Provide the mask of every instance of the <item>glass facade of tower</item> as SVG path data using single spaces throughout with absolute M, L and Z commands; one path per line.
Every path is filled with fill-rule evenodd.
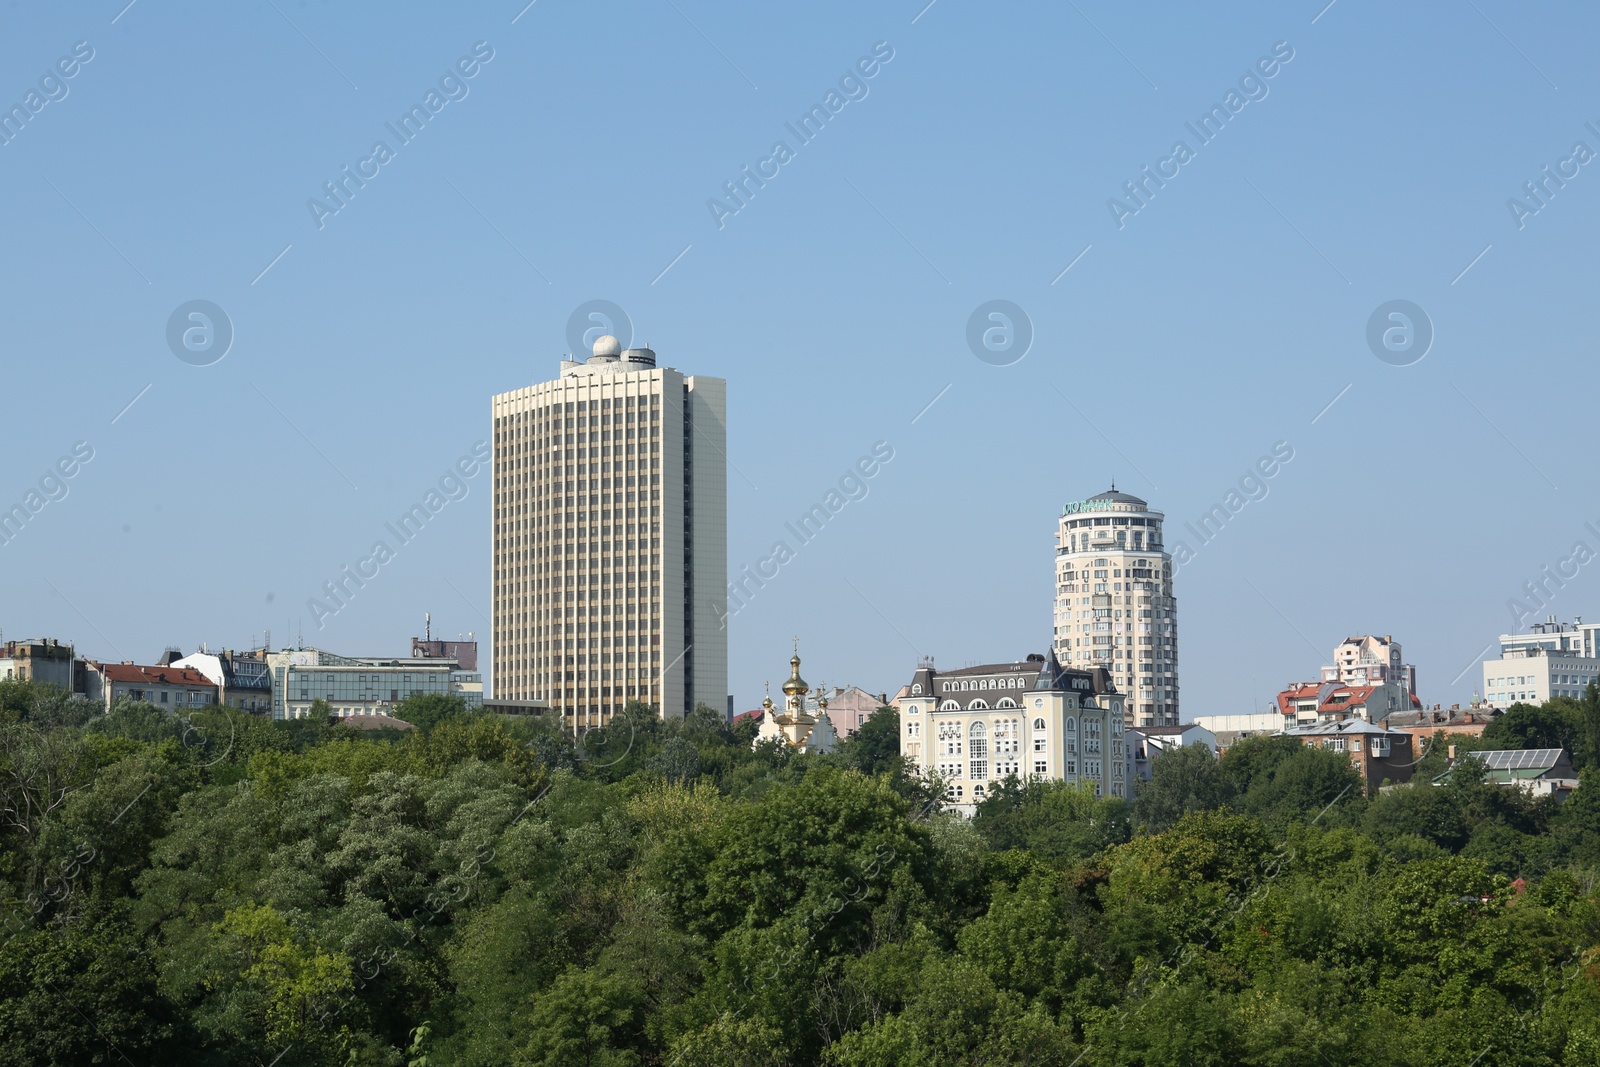
M 1096 666 L 1107 668 L 1118 691 L 1126 695 L 1124 707 L 1127 726 L 1176 725 L 1179 721 L 1176 601 L 1172 589 L 1172 560 L 1163 543 L 1163 514 L 1139 498 L 1114 490 L 1065 506 L 1058 525 L 1054 647 L 1063 665 L 1082 670 Z

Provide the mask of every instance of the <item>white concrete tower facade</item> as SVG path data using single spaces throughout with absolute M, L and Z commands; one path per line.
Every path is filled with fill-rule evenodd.
M 496 700 L 548 702 L 575 729 L 604 724 L 635 700 L 651 705 L 663 718 L 679 718 L 702 702 L 724 713 L 727 699 L 727 635 L 716 608 L 727 584 L 726 382 L 658 366 L 650 348 L 622 350 L 615 337 L 598 338 L 590 359 L 562 361 L 560 378 L 494 396 L 493 605 L 493 684 Z
M 1172 559 L 1163 546 L 1164 515 L 1139 498 L 1114 489 L 1065 506 L 1059 521 L 1057 537 L 1054 648 L 1063 666 L 1079 670 L 1102 667 L 1109 671 L 1117 691 L 1124 694 L 1125 724 L 1135 727 L 1179 724 L 1176 600 L 1172 590 Z

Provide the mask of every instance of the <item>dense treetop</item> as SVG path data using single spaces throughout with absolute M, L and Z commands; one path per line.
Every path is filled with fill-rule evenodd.
M 497 718 L 432 698 L 398 710 L 417 730 L 370 734 L 318 719 L 279 724 L 216 708 L 181 718 L 129 702 L 109 713 L 29 683 L 0 682 L 0 1064 L 740 1065 L 1527 1064 L 1600 1065 L 1600 698 L 1511 710 L 1477 747 L 1566 744 L 1584 769 L 1584 786 L 1562 805 L 1486 784 L 1468 759 L 1439 787 L 1432 772 L 1369 800 L 1342 756 L 1273 738 L 1247 739 L 1219 761 L 1200 748 L 1163 754 L 1132 805 L 1061 784 L 1008 782 L 969 821 L 948 813 L 898 757 L 892 708 L 831 756 L 797 756 L 706 710 L 666 725 L 642 710 L 575 742 L 537 719 Z

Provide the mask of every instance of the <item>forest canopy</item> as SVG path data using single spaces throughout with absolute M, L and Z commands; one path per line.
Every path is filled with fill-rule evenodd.
M 107 714 L 58 692 L 7 680 L 0 685 L 0 1064 L 722 1065 L 1529 1064 L 1600 1065 L 1600 782 L 1578 718 L 1522 713 L 1504 729 L 1532 743 L 1572 726 L 1584 784 L 1562 804 L 1488 784 L 1466 758 L 1439 787 L 1425 777 L 1367 799 L 1343 757 L 1274 738 L 1248 738 L 1218 760 L 1202 748 L 1163 753 L 1132 804 L 1061 783 L 1007 782 L 965 820 L 897 758 L 892 708 L 830 755 L 796 755 L 707 710 L 664 724 L 642 708 L 576 741 L 540 719 L 491 716 L 435 701 L 398 711 L 415 730 L 365 732 L 319 718 L 277 723 L 214 707 L 182 717 L 126 701 Z

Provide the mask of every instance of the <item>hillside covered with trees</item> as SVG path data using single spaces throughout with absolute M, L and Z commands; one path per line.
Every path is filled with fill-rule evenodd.
M 1276 738 L 1246 739 L 1217 761 L 1201 749 L 1164 754 L 1132 805 L 1056 784 L 1014 783 L 995 792 L 972 821 L 951 815 L 897 760 L 894 711 L 882 710 L 838 753 L 817 758 L 753 745 L 754 725 L 729 726 L 709 711 L 666 725 L 642 712 L 575 743 L 537 720 L 473 715 L 441 699 L 401 707 L 413 731 L 368 733 L 314 719 L 280 724 L 213 708 L 183 719 L 131 702 L 105 715 L 56 691 L 0 681 L 0 1064 L 515 1065 L 1207 1065 L 1600 1065 L 1600 744 L 1590 718 L 1600 699 L 1508 713 L 1487 743 L 1538 743 L 1562 729 L 1585 783 L 1560 806 L 1484 783 L 1469 759 L 1440 787 L 1422 783 L 1364 798 L 1344 757 Z

